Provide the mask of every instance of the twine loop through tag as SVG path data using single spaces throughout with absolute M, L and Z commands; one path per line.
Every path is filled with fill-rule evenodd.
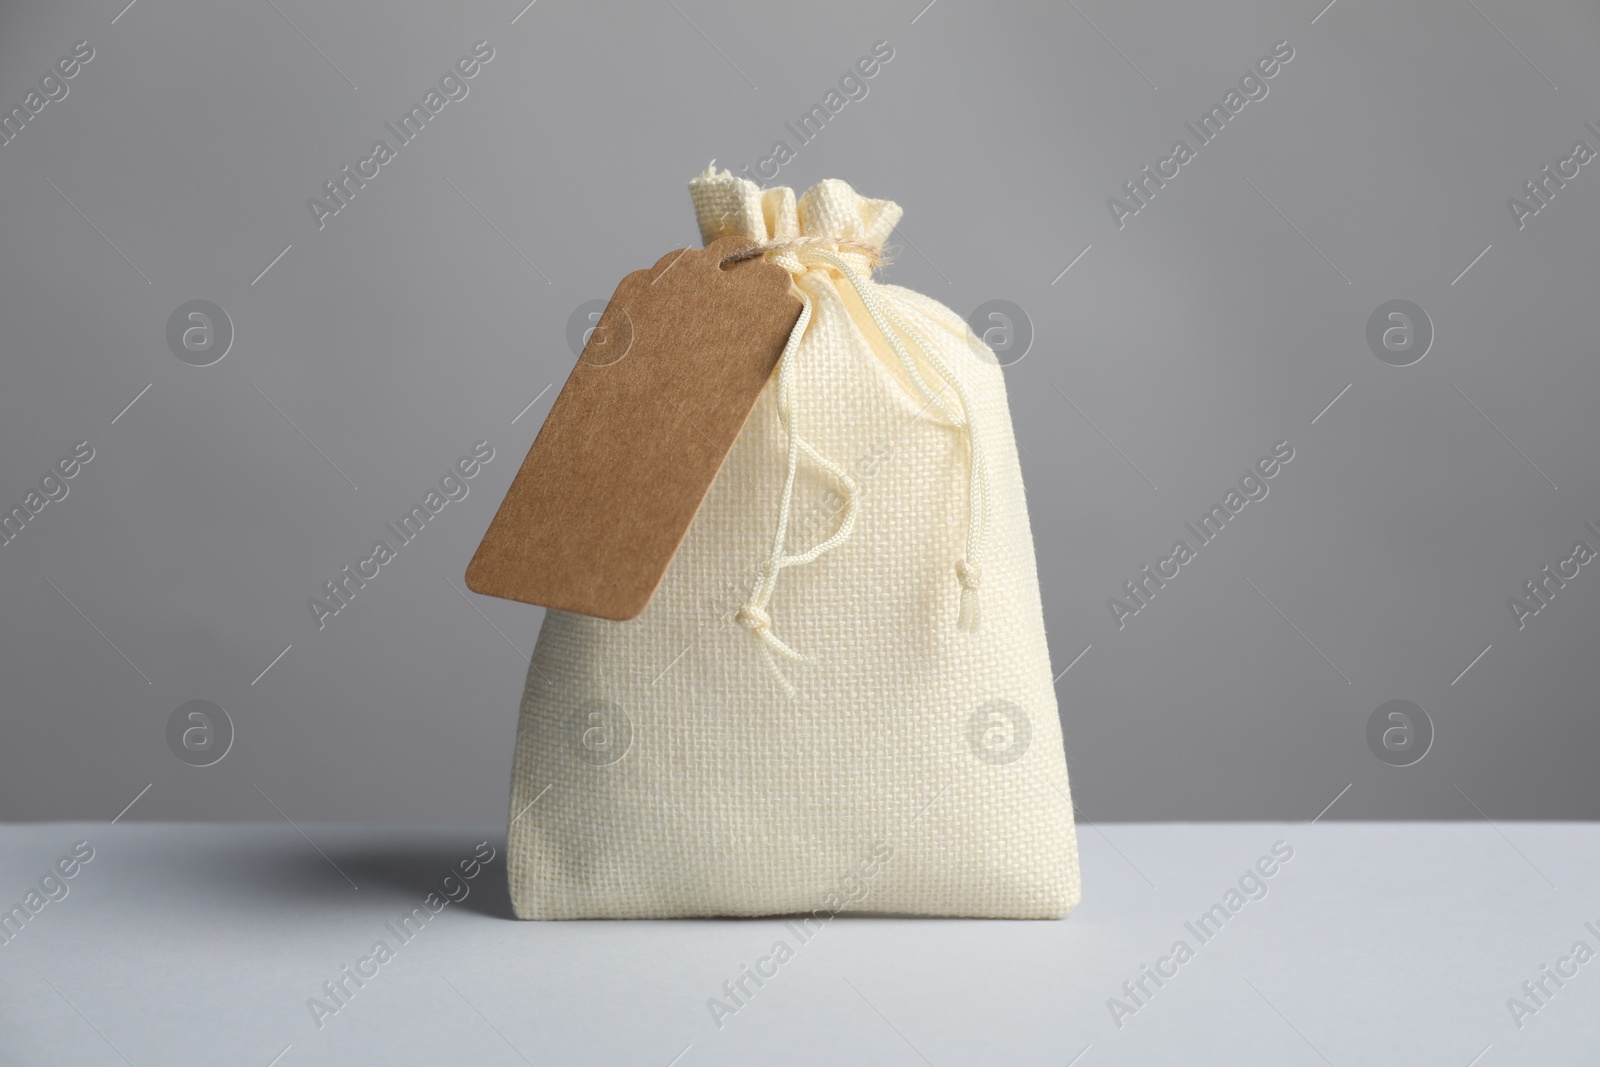
M 732 264 L 765 256 L 774 252 L 772 261 L 786 267 L 793 274 L 803 274 L 808 267 L 796 256 L 808 250 L 832 250 L 860 259 L 868 272 L 872 271 L 890 262 L 883 245 L 850 238 L 841 238 L 822 236 L 800 236 L 789 238 L 777 238 L 757 242 L 723 259 L 721 265 L 725 269 Z

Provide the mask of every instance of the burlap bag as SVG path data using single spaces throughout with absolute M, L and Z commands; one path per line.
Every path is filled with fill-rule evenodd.
M 869 912 L 1021 918 L 1061 917 L 1080 896 L 1074 824 L 1025 499 L 1001 368 L 959 316 L 927 296 L 870 280 L 873 267 L 902 210 L 830 179 L 797 197 L 709 169 L 690 186 L 704 242 L 736 234 L 764 243 L 766 257 L 787 267 L 807 307 L 774 376 L 732 450 L 651 604 L 626 623 L 548 611 L 529 667 L 514 760 L 507 859 L 515 909 L 520 918 L 602 918 Z

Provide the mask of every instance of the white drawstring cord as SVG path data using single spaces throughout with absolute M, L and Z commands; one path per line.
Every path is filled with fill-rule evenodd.
M 750 597 L 734 616 L 760 641 L 760 649 L 770 673 L 790 698 L 797 692 L 779 667 L 776 656 L 800 663 L 808 659 L 772 633 L 772 619 L 767 611 L 780 571 L 786 567 L 805 564 L 843 543 L 852 534 L 859 501 L 859 487 L 844 469 L 826 458 L 800 436 L 793 409 L 793 399 L 796 353 L 813 311 L 810 295 L 796 285 L 803 307 L 780 358 L 776 396 L 778 414 L 787 438 L 787 467 L 773 547 Z M 786 546 L 799 458 L 802 452 L 839 482 L 845 498 L 845 514 L 836 532 L 803 553 L 789 555 Z M 793 267 L 803 274 L 804 266 L 795 261 Z
M 797 353 L 814 308 L 809 293 L 795 285 L 803 307 L 780 358 L 776 393 L 777 411 L 787 439 L 787 469 L 773 545 L 753 592 L 734 617 L 758 639 L 765 664 L 784 692 L 792 698 L 798 693 L 781 669 L 777 657 L 801 663 L 809 660 L 775 635 L 767 609 L 782 569 L 811 562 L 850 538 L 856 519 L 861 489 L 848 472 L 821 454 L 800 435 L 793 408 Z M 988 489 L 986 465 L 974 425 L 974 404 L 959 376 L 892 307 L 878 297 L 842 258 L 822 248 L 801 248 L 793 256 L 786 251 L 770 258 L 797 277 L 806 273 L 806 260 L 819 259 L 836 268 L 850 283 L 909 377 L 929 406 L 937 405 L 968 439 L 970 504 L 965 556 L 956 563 L 955 573 L 961 588 L 957 627 L 976 632 L 980 624 L 978 593 L 987 534 Z M 802 453 L 838 481 L 844 494 L 845 514 L 834 534 L 802 553 L 789 555 L 786 545 L 799 459 Z M 937 373 L 956 391 L 962 410 L 960 419 L 942 400 L 943 389 L 934 393 L 900 340 L 896 328 L 912 341 Z
M 965 557 L 957 562 L 955 570 L 961 589 L 957 626 L 964 631 L 977 631 L 981 621 L 978 593 L 982 575 L 981 566 L 987 539 L 988 484 L 986 464 L 975 426 L 975 408 L 969 393 L 959 376 L 937 352 L 935 346 L 923 344 L 917 333 L 887 302 L 883 301 L 845 261 L 826 250 L 808 249 L 800 254 L 805 258 L 817 258 L 828 262 L 849 281 L 881 333 L 889 343 L 909 377 L 930 405 L 936 405 L 963 430 L 968 445 L 970 461 L 969 489 L 970 495 L 969 517 Z M 901 342 L 894 326 L 910 339 L 942 378 L 958 394 L 964 416 L 960 421 L 928 386 Z

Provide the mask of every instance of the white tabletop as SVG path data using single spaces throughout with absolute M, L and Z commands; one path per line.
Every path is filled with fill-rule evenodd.
M 1067 921 L 1025 922 L 838 917 L 804 940 L 782 920 L 523 923 L 509 918 L 500 830 L 287 825 L 34 824 L 0 827 L 0 908 L 20 903 L 64 857 L 73 877 L 46 882 L 25 922 L 13 917 L 0 946 L 0 1063 L 97 1065 L 530 1064 L 883 1064 L 887 1065 L 1438 1064 L 1447 1067 L 1600 1063 L 1600 960 L 1573 956 L 1576 942 L 1600 954 L 1600 824 L 1224 824 L 1080 826 L 1086 897 Z M 496 856 L 470 879 L 445 877 L 487 843 Z M 783 963 L 769 962 L 778 940 L 790 946 Z M 758 965 L 770 974 L 759 986 L 744 974 Z M 347 991 L 336 1000 L 323 985 L 339 978 Z

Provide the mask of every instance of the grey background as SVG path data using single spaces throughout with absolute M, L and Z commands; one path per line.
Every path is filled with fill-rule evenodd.
M 684 183 L 707 164 L 751 165 L 879 39 L 895 57 L 773 182 L 802 188 L 830 176 L 905 206 L 899 260 L 884 275 L 966 312 L 993 298 L 1023 306 L 1037 335 L 1028 357 L 1008 368 L 1056 671 L 1076 800 L 1090 820 L 1280 819 L 1337 818 L 1596 818 L 1597 577 L 1582 573 L 1520 632 L 1505 602 L 1600 521 L 1594 278 L 1597 176 L 1587 167 L 1519 232 L 1505 202 L 1600 120 L 1600 14 L 1580 3 L 1426 2 L 997 5 L 644 3 L 418 4 L 112 2 L 8 5 L 0 19 L 0 101 L 9 109 L 79 39 L 97 55 L 1 154 L 0 502 L 8 509 L 78 440 L 93 444 L 95 460 L 0 555 L 4 620 L 0 819 L 109 819 L 138 795 L 128 819 L 277 819 L 493 822 L 503 815 L 516 708 L 539 611 L 464 593 L 463 568 L 573 360 L 563 337 L 570 312 L 696 234 Z M 497 450 L 486 471 L 320 633 L 305 604 L 481 438 Z M 1105 604 L 1280 439 L 1296 457 L 1199 558 L 1119 631 Z M 1198 158 L 1119 231 L 1105 203 L 1281 39 L 1296 56 Z M 481 38 L 495 59 L 320 232 L 305 204 Z M 1437 334 L 1422 362 L 1396 369 L 1366 348 L 1368 314 L 1395 297 L 1425 308 Z M 167 717 L 193 698 L 225 707 L 237 733 L 226 759 L 196 769 L 167 750 Z M 193 298 L 222 305 L 237 331 L 226 359 L 193 368 L 166 348 L 167 316 Z M 1437 730 L 1426 759 L 1397 769 L 1367 749 L 1367 717 L 1394 698 L 1417 702 Z

